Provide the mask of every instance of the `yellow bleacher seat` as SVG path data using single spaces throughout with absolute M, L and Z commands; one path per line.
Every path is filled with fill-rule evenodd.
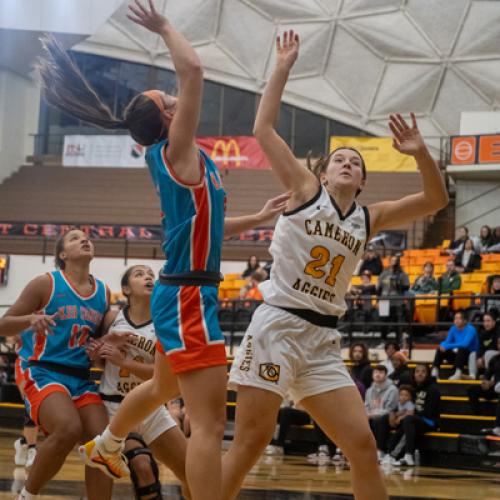
M 490 261 L 484 261 L 486 262 L 482 262 L 481 270 L 493 274 L 500 273 L 500 262 Z

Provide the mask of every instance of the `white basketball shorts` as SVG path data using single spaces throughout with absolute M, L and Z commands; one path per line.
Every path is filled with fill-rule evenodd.
M 297 403 L 305 398 L 340 388 L 355 385 L 342 361 L 340 346 L 341 335 L 336 329 L 317 326 L 287 311 L 264 303 L 257 308 L 235 358 L 230 372 L 229 387 L 236 390 L 239 385 L 250 386 L 269 390 L 278 394 L 283 398 L 287 397 Z

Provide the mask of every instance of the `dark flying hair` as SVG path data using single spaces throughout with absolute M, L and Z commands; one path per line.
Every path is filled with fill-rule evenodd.
M 163 121 L 161 111 L 152 99 L 142 94 L 136 95 L 128 104 L 124 111 L 122 119 L 115 117 L 109 108 L 101 99 L 85 78 L 76 64 L 67 52 L 53 36 L 45 35 L 41 40 L 44 54 L 39 58 L 36 66 L 40 75 L 43 95 L 50 104 L 67 114 L 104 129 L 121 129 L 128 130 L 135 141 L 144 146 L 149 146 L 168 136 L 168 129 Z

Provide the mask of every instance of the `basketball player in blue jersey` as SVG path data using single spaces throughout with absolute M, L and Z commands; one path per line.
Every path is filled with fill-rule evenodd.
M 106 410 L 102 403 L 96 384 L 90 380 L 90 361 L 84 347 L 89 338 L 96 335 L 109 304 L 109 293 L 104 283 L 89 274 L 89 266 L 93 256 L 93 246 L 86 234 L 79 230 L 71 230 L 56 243 L 56 263 L 59 270 L 36 277 L 28 284 L 19 297 L 0 320 L 0 336 L 20 336 L 18 383 L 22 384 L 26 409 L 32 420 L 49 435 L 39 447 L 24 488 L 18 498 L 24 500 L 37 498 L 42 487 L 59 471 L 67 456 L 76 444 L 103 430 L 108 422 Z M 86 467 L 86 477 L 87 498 L 95 500 L 111 498 L 112 481 L 100 471 Z
M 355 200 L 366 183 L 366 168 L 359 152 L 349 148 L 338 148 L 307 169 L 300 164 L 275 129 L 282 93 L 299 51 L 299 38 L 291 31 L 277 38 L 276 65 L 261 99 L 255 122 L 254 133 L 284 187 L 292 193 L 286 212 L 278 219 L 270 251 L 274 258 L 270 279 L 259 287 L 265 301 L 255 312 L 231 369 L 230 385 L 238 389 L 234 439 L 223 460 L 223 499 L 235 498 L 246 474 L 256 461 L 272 437 L 279 408 L 284 397 L 288 396 L 303 407 L 328 436 L 340 447 L 350 461 L 354 496 L 358 500 L 387 500 L 387 493 L 378 467 L 376 448 L 360 395 L 342 361 L 340 346 L 341 335 L 336 329 L 337 321 L 346 311 L 345 296 L 352 276 L 368 240 L 380 230 L 396 227 L 443 208 L 448 202 L 447 192 L 438 167 L 425 146 L 413 114 L 411 127 L 400 115 L 391 115 L 389 124 L 393 137 L 394 149 L 414 157 L 421 173 L 422 191 L 398 200 L 375 203 L 367 207 L 360 206 Z
M 165 235 L 164 249 L 168 259 L 152 296 L 152 313 L 156 334 L 159 340 L 153 377 L 136 388 L 126 396 L 106 432 L 79 449 L 86 463 L 117 475 L 129 474 L 121 453 L 124 439 L 131 430 L 158 407 L 181 392 L 190 417 L 192 430 L 186 454 L 186 472 L 189 489 L 194 500 L 218 500 L 221 496 L 221 443 L 225 426 L 227 373 L 224 339 L 217 320 L 217 289 L 220 279 L 220 257 L 223 236 L 251 228 L 284 209 L 288 194 L 271 200 L 258 215 L 224 219 L 225 194 L 215 163 L 196 147 L 195 138 L 202 103 L 203 69 L 197 54 L 184 37 L 171 26 L 168 20 L 157 12 L 151 0 L 147 9 L 138 0 L 130 8 L 129 19 L 161 37 L 169 50 L 178 78 L 179 96 L 174 97 L 157 90 L 144 92 L 134 97 L 125 109 L 123 119 L 116 118 L 92 90 L 66 52 L 53 39 L 45 42 L 46 54 L 39 65 L 45 97 L 52 104 L 70 115 L 105 128 L 127 129 L 135 141 L 149 148 L 146 157 L 152 178 L 160 197 Z

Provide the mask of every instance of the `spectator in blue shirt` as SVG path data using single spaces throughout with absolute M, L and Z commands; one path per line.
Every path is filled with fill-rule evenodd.
M 466 316 L 464 310 L 457 310 L 454 315 L 454 324 L 450 329 L 446 338 L 440 345 L 436 352 L 431 374 L 434 378 L 439 376 L 439 366 L 445 360 L 453 364 L 455 368 L 455 373 L 448 379 L 453 380 L 461 379 L 463 367 L 468 363 L 468 359 L 471 352 L 477 352 L 479 348 L 479 339 L 475 328 L 467 322 Z

